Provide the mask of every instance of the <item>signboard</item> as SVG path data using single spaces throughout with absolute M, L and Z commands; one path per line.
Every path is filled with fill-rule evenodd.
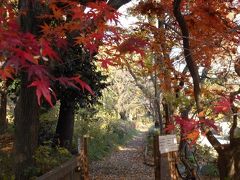
M 159 136 L 159 149 L 161 154 L 175 151 L 178 151 L 178 147 L 176 135 L 167 135 L 163 136 Z

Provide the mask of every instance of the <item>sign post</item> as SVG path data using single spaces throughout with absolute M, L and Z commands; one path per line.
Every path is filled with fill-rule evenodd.
M 161 154 L 166 153 L 177 151 L 178 151 L 178 147 L 176 135 L 166 135 L 164 136 L 159 136 L 159 149 Z
M 155 134 L 154 137 L 153 142 L 154 160 L 155 172 L 154 170 L 155 174 L 155 180 L 160 180 L 161 175 L 160 171 L 161 173 L 161 163 L 160 159 L 159 144 L 159 138 L 158 138 L 159 136 Z
M 165 136 L 160 136 L 158 137 L 159 141 L 159 148 L 160 154 L 162 154 L 167 153 L 169 165 L 169 170 L 170 176 L 172 180 L 177 180 L 177 175 L 175 167 L 176 157 L 174 155 L 175 152 L 178 151 L 178 145 L 176 135 L 163 135 Z

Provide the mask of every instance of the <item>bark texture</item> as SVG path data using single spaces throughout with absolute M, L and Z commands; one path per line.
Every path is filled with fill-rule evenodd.
M 224 145 L 222 146 L 222 150 L 219 154 L 218 159 L 218 167 L 220 176 L 220 180 L 230 179 L 235 180 L 236 180 L 240 179 L 240 144 L 238 143 L 233 143 L 229 145 Z
M 33 155 L 38 143 L 38 135 L 39 117 L 37 99 L 35 93 L 35 88 L 28 88 L 27 74 L 24 74 L 21 79 L 21 86 L 20 95 L 15 108 L 15 146 L 14 144 L 15 152 L 15 176 L 16 180 L 25 180 L 29 179 L 28 175 L 28 171 L 29 171 L 33 164 Z
M 70 150 L 71 150 L 72 140 L 73 136 L 74 120 L 74 111 L 75 105 L 74 101 L 70 101 L 69 99 L 62 97 L 60 100 L 61 105 L 60 106 L 59 116 L 56 131 L 57 137 L 59 138 L 59 142 L 60 146 L 64 147 Z
M 1 87 L 0 94 L 0 134 L 3 133 L 4 133 L 7 128 L 8 123 L 7 118 L 7 87 L 5 82 L 3 82 L 3 86 Z
M 16 105 L 15 110 L 15 142 L 14 146 L 15 150 L 15 180 L 25 180 L 29 179 L 29 172 L 33 164 L 33 155 L 38 143 L 38 138 L 39 116 L 39 107 L 37 103 L 37 98 L 35 94 L 35 88 L 28 88 L 29 83 L 28 80 L 27 73 L 23 72 L 21 76 L 21 85 L 19 98 Z M 35 34 L 37 26 L 35 19 L 35 7 L 36 1 L 32 0 L 19 0 L 18 8 L 19 7 L 19 12 L 23 11 L 26 13 L 21 14 L 20 19 L 21 30 L 24 32 L 29 32 Z

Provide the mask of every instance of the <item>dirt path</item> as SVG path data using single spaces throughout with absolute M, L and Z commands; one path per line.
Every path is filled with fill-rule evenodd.
M 89 166 L 91 167 L 90 171 L 91 179 L 100 180 L 153 180 L 154 178 L 154 171 L 153 167 L 146 166 L 143 162 L 143 155 L 144 141 L 146 133 L 146 129 L 142 128 L 141 128 L 139 133 L 130 141 L 124 146 L 115 151 L 108 157 L 101 161 L 94 162 Z

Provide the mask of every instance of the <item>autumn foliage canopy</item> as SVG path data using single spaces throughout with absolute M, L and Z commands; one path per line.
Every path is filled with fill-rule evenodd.
M 67 51 L 68 46 L 73 44 L 77 46 L 81 46 L 85 51 L 91 55 L 98 52 L 99 45 L 110 45 L 119 40 L 117 32 L 111 25 L 107 25 L 106 22 L 117 23 L 118 21 L 118 13 L 104 2 L 89 3 L 85 5 L 81 5 L 75 1 L 68 1 L 64 0 L 47 2 L 43 0 L 38 5 L 39 10 L 38 14 L 34 19 L 40 24 L 37 28 L 38 32 L 33 34 L 22 30 L 19 24 L 19 15 L 24 16 L 27 12 L 24 11 L 18 12 L 14 4 L 7 1 L 1 2 L 0 11 L 1 16 L 0 17 L 0 66 L 1 64 L 0 75 L 1 79 L 5 80 L 8 78 L 13 79 L 23 72 L 27 73 L 29 83 L 29 87 L 36 87 L 36 94 L 38 98 L 38 103 L 41 104 L 42 98 L 43 96 L 49 104 L 52 105 L 52 97 L 55 97 L 54 88 L 50 86 L 57 81 L 65 86 L 70 86 L 78 89 L 80 88 L 88 90 L 90 93 L 94 94 L 89 86 L 85 82 L 81 80 L 81 75 L 77 74 L 73 77 L 55 77 L 52 72 L 54 68 L 64 63 L 64 59 L 61 59 L 61 52 Z M 70 42 L 70 37 L 74 39 Z

